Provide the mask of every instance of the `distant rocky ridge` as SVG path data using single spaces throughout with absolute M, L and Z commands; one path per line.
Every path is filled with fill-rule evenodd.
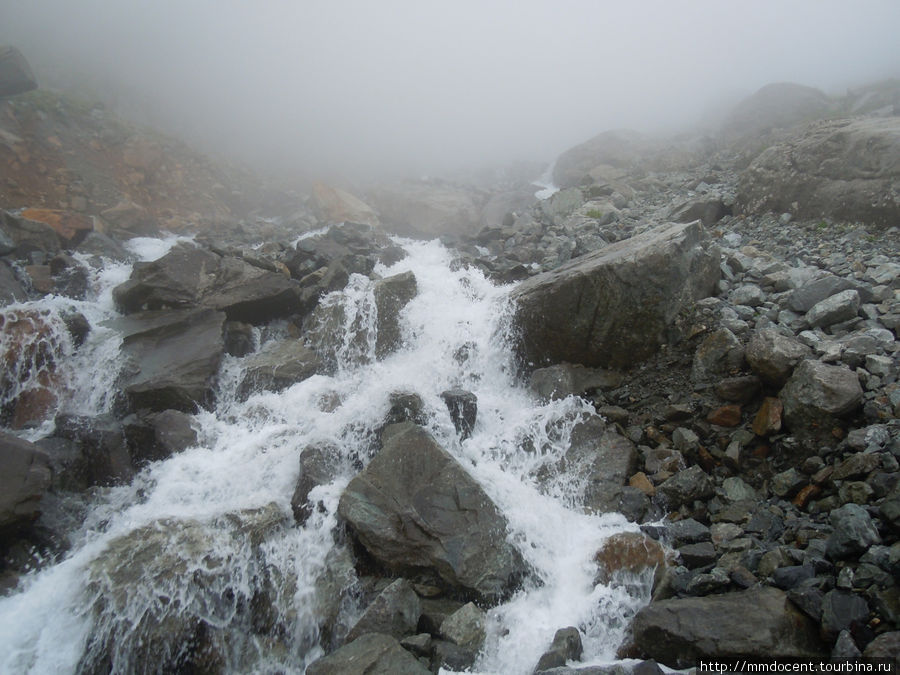
M 597 552 L 598 579 L 657 566 L 654 600 L 635 617 L 622 655 L 681 669 L 707 658 L 900 656 L 900 232 L 897 118 L 890 85 L 865 90 L 844 107 L 852 119 L 807 120 L 836 110 L 814 91 L 781 86 L 745 103 L 720 138 L 652 143 L 632 134 L 600 135 L 557 165 L 568 186 L 543 203 L 522 199 L 520 182 L 482 192 L 463 185 L 413 185 L 406 212 L 395 193 L 365 199 L 329 188 L 297 218 L 271 223 L 273 237 L 257 247 L 260 231 L 215 191 L 179 196 L 184 186 L 175 172 L 172 208 L 199 237 L 135 271 L 116 291 L 126 360 L 113 413 L 97 420 L 57 414 L 54 434 L 34 444 L 0 433 L 0 522 L 5 586 L 38 558 L 64 550 L 66 534 L 49 526 L 54 497 L 127 481 L 146 461 L 164 458 L 195 442 L 189 413 L 210 405 L 223 354 L 254 360 L 242 392 L 276 390 L 330 368 L 333 310 L 318 301 L 324 295 L 404 254 L 383 231 L 432 217 L 424 234 L 442 236 L 463 265 L 475 265 L 500 282 L 524 281 L 513 290 L 523 374 L 537 397 L 581 396 L 606 420 L 579 426 L 564 460 L 585 468 L 585 510 L 622 512 L 642 530 Z M 329 652 L 309 672 L 347 672 L 348 663 L 363 663 L 392 673 L 470 667 L 484 641 L 484 610 L 510 593 L 529 571 L 513 546 L 484 546 L 506 530 L 502 516 L 476 483 L 416 423 L 420 403 L 398 391 L 367 465 L 347 487 L 339 506 L 359 556 L 334 563 L 331 574 L 355 565 L 366 572 L 369 606 L 355 627 L 333 624 L 340 593 L 322 580 L 323 644 Z M 86 268 L 72 253 L 128 259 L 119 240 L 171 224 L 157 205 L 138 202 L 148 181 L 166 180 L 152 143 L 146 156 L 124 140 L 122 163 L 143 174 L 135 191 L 59 192 L 65 182 L 23 170 L 33 162 L 50 162 L 52 140 L 24 135 L 0 136 L 0 148 L 19 168 L 7 169 L 0 235 L 0 296 L 4 305 L 49 294 L 83 297 Z M 56 325 L 39 313 L 1 310 L 3 426 L 14 432 L 55 414 Z M 164 660 L 187 643 L 197 647 L 190 664 L 215 669 L 213 629 L 191 614 L 170 627 L 150 625 L 144 654 Z M 396 315 L 415 293 L 415 278 L 380 279 L 379 359 L 396 349 Z M 327 446 L 300 449 L 301 477 L 291 503 L 298 521 L 311 514 L 310 491 L 333 475 Z M 562 627 L 535 672 L 608 672 L 565 666 L 581 657 L 578 627 Z M 66 110 L 41 110 L 26 99 L 0 109 L 5 125 L 49 124 Z M 251 523 L 255 541 L 291 524 L 279 513 L 235 513 L 235 523 Z M 472 402 L 465 391 L 443 392 L 459 432 L 471 427 Z M 255 353 L 249 327 L 279 324 L 284 341 L 275 348 Z M 331 208 L 343 201 L 377 217 L 378 223 L 344 222 Z M 234 609 L 240 619 L 264 624 L 266 595 Z M 760 149 L 751 128 L 769 110 L 773 145 Z M 63 325 L 75 350 L 89 325 L 74 314 Z M 164 522 L 159 529 L 203 541 L 195 524 Z M 31 373 L 22 363 L 42 372 L 36 389 L 16 389 Z M 94 141 L 104 137 L 104 117 L 92 113 Z M 489 205 L 510 197 L 509 207 L 484 220 Z M 113 645 L 99 645 L 90 665 L 102 664 Z M 111 552 L 129 551 L 135 543 L 123 539 Z M 198 202 L 211 216 L 193 219 Z M 158 541 L 139 542 L 153 553 Z

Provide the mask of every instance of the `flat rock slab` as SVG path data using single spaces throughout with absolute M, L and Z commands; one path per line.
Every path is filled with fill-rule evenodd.
M 565 361 L 596 367 L 628 368 L 653 355 L 664 342 L 679 314 L 698 300 L 713 294 L 720 273 L 718 248 L 708 243 L 700 222 L 686 224 L 667 224 L 576 259 L 558 269 L 527 279 L 513 291 L 519 354 L 527 370 Z

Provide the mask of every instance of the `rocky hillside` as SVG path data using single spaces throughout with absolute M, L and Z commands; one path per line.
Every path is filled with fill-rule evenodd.
M 352 212 L 373 222 L 342 222 L 298 241 L 296 231 L 255 243 L 252 230 L 211 230 L 134 269 L 111 291 L 118 314 L 102 328 L 118 331 L 124 367 L 112 387 L 109 413 L 88 419 L 59 412 L 61 360 L 76 357 L 92 327 L 84 316 L 17 309 L 1 314 L 3 356 L 0 515 L 5 583 L 13 588 L 20 573 L 64 553 L 78 509 L 60 505 L 64 495 L 88 504 L 93 488 L 126 483 L 145 467 L 198 442 L 190 416 L 213 406 L 225 356 L 243 360 L 238 399 L 335 373 L 340 355 L 378 362 L 401 349 L 399 318 L 421 283 L 411 272 L 380 278 L 374 269 L 405 254 L 381 229 L 423 221 L 454 250 L 455 266 L 477 268 L 509 288 L 519 378 L 535 401 L 579 400 L 592 413 L 571 427 L 565 454 L 523 478 L 546 492 L 561 475 L 580 479 L 576 507 L 588 514 L 621 513 L 635 525 L 603 543 L 593 559 L 597 583 L 632 584 L 636 574 L 652 580 L 652 601 L 634 615 L 619 653 L 635 671 L 691 667 L 701 659 L 870 657 L 900 660 L 900 204 L 900 117 L 882 104 L 888 89 L 871 89 L 837 111 L 851 118 L 807 120 L 836 110 L 818 94 L 783 87 L 746 102 L 720 137 L 655 141 L 634 134 L 606 133 L 562 155 L 556 167 L 563 190 L 533 205 L 513 183 L 508 191 L 431 184 L 360 199 L 336 189 L 318 188 L 311 201 L 320 225 Z M 482 487 L 427 430 L 422 398 L 398 390 L 351 464 L 355 475 L 334 499 L 347 554 L 314 583 L 321 613 L 314 644 L 326 653 L 307 673 L 346 673 L 353 662 L 391 673 L 471 668 L 486 641 L 486 612 L 535 579 L 520 550 L 503 536 L 509 523 Z M 189 162 L 165 141 L 113 135 L 78 125 L 63 144 L 63 120 L 27 97 L 5 107 L 4 150 L 18 164 L 5 175 L 0 292 L 6 305 L 50 295 L 83 299 L 92 266 L 129 258 L 114 227 L 100 235 L 78 215 L 126 208 L 154 218 L 233 218 L 242 211 L 214 194 L 222 175 Z M 172 668 L 227 672 L 227 625 L 211 625 L 199 611 L 163 615 L 136 628 L 139 654 Z M 323 443 L 296 449 L 300 473 L 288 512 L 227 513 L 229 537 L 246 537 L 256 557 L 264 540 L 303 525 L 326 508 L 318 496 L 336 475 L 338 450 Z M 167 536 L 202 542 L 198 524 L 166 521 L 117 539 L 90 582 L 113 600 L 151 570 Z M 253 591 L 238 601 L 203 575 L 198 584 L 209 603 L 233 608 L 230 621 L 262 643 L 280 645 L 291 631 L 276 610 L 277 596 L 295 582 L 258 570 Z M 616 672 L 621 666 L 578 669 L 583 626 L 560 626 L 534 672 Z M 363 279 L 370 283 L 376 318 L 369 324 L 322 298 Z M 478 401 L 472 390 L 448 389 L 439 393 L 461 439 L 477 428 Z M 83 177 L 104 157 L 120 169 L 79 187 L 53 167 L 76 166 Z M 94 641 L 81 666 L 96 669 L 121 656 L 113 639 Z M 749 148 L 740 129 L 772 114 L 771 145 Z M 339 607 L 350 597 L 361 599 L 365 610 L 346 624 Z M 34 443 L 13 435 L 51 421 L 52 431 Z M 21 206 L 61 207 L 66 215 L 15 210 Z M 546 440 L 536 435 L 520 441 L 537 456 Z M 314 406 L 332 412 L 342 404 L 336 394 Z M 467 364 L 471 344 L 452 357 Z M 254 334 L 273 337 L 259 350 Z M 799 103 L 779 108 L 779 95 Z

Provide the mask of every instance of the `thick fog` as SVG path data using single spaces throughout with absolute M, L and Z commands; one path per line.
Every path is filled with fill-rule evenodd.
M 477 0 L 0 0 L 0 42 L 19 46 L 44 82 L 65 79 L 115 98 L 120 106 L 220 154 L 234 154 L 263 168 L 317 172 L 436 172 L 465 165 L 477 166 L 517 159 L 550 160 L 561 150 L 608 128 L 628 127 L 646 131 L 679 129 L 696 122 L 771 81 L 793 81 L 837 92 L 849 86 L 900 74 L 900 3 L 896 0 L 692 0 L 508 0 Z

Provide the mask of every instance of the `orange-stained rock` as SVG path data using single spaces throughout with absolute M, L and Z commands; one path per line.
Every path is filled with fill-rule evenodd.
M 760 436 L 767 436 L 781 430 L 782 422 L 783 405 L 778 398 L 770 397 L 766 397 L 763 402 L 753 422 L 752 427 L 753 432 Z
M 595 579 L 595 583 L 608 583 L 621 573 L 636 575 L 648 569 L 655 569 L 653 576 L 653 588 L 662 580 L 668 562 L 665 550 L 660 543 L 639 532 L 621 532 L 609 537 L 594 557 L 598 565 L 598 573 Z
M 317 181 L 312 188 L 312 198 L 313 204 L 320 218 L 330 223 L 338 223 L 347 221 L 365 224 L 375 227 L 379 225 L 379 220 L 377 214 L 368 204 L 346 191 L 325 184 Z
M 644 472 L 638 472 L 629 479 L 629 486 L 636 488 L 649 497 L 653 497 L 656 492 L 656 488 Z
M 792 503 L 799 508 L 805 508 L 809 502 L 820 494 L 822 490 L 818 485 L 810 484 L 801 489 L 792 500 Z
M 23 392 L 16 398 L 14 410 L 10 425 L 12 429 L 20 429 L 30 423 L 39 423 L 49 418 L 55 410 L 58 399 L 57 395 L 52 389 L 41 386 Z
M 65 241 L 77 244 L 93 229 L 93 221 L 91 217 L 76 213 L 62 210 L 37 208 L 29 208 L 22 211 L 21 216 L 26 219 L 47 224 Z
M 736 404 L 731 404 L 720 407 L 710 412 L 707 416 L 707 421 L 712 424 L 725 427 L 733 427 L 741 424 L 741 406 Z

